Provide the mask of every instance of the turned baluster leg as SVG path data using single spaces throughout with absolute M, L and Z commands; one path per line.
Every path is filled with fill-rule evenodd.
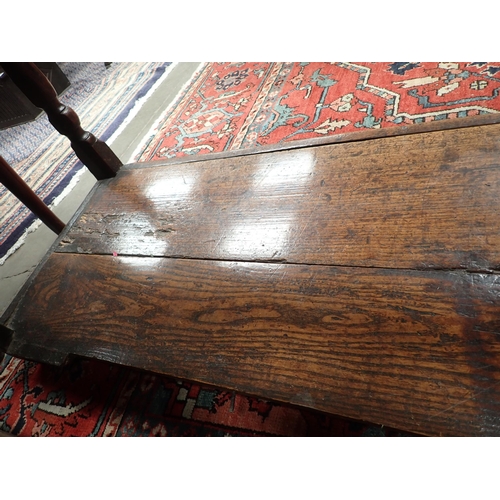
M 98 139 L 92 134 L 82 128 L 77 113 L 71 108 L 61 103 L 54 88 L 50 82 L 34 63 L 2 63 L 1 66 L 12 80 L 35 106 L 42 108 L 46 113 L 51 124 L 63 135 L 69 138 L 73 149 L 78 157 L 98 180 L 114 177 L 123 164 L 106 144 Z
M 53 231 L 59 235 L 66 225 L 43 203 L 43 202 L 5 160 L 4 158 L 0 156 L 0 182 L 26 206 L 36 215 Z

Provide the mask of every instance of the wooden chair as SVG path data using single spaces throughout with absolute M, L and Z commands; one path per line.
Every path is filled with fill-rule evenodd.
M 500 431 L 500 209 L 500 114 L 346 134 L 255 149 L 120 166 L 106 147 L 82 131 L 73 112 L 64 110 L 31 65 L 3 65 L 33 101 L 45 109 L 58 130 L 69 137 L 81 158 L 100 180 L 4 316 L 1 347 L 11 355 L 59 365 L 70 356 L 94 358 L 428 435 L 498 435 Z
M 12 80 L 34 105 L 44 110 L 47 114 L 49 120 L 56 130 L 70 139 L 72 147 L 78 157 L 89 169 L 98 180 L 113 177 L 122 165 L 120 161 L 107 145 L 88 132 L 82 129 L 79 118 L 74 110 L 60 102 L 57 93 L 51 83 L 37 66 L 32 63 L 2 63 L 2 67 Z M 0 155 L 0 182 L 48 226 L 52 230 L 58 234 L 64 229 L 64 223 L 57 218 L 6 161 Z

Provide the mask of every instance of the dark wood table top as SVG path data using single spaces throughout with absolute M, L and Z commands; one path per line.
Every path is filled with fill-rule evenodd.
M 13 355 L 60 364 L 70 355 L 95 358 L 428 435 L 498 435 L 500 431 L 500 277 L 500 161 L 500 123 L 463 128 L 412 133 L 379 133 L 365 139 L 328 144 L 280 145 L 275 151 L 243 152 L 124 166 L 113 179 L 101 180 L 20 295 L 4 320 L 13 333 L 7 351 Z

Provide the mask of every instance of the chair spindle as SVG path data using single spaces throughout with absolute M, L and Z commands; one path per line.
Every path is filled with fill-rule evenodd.
M 54 87 L 40 69 L 33 63 L 26 62 L 14 63 L 1 62 L 1 66 L 12 80 L 33 104 L 46 112 L 50 122 L 59 133 L 69 138 L 72 147 L 77 156 L 98 180 L 114 177 L 122 165 L 121 161 L 106 144 L 81 127 L 80 119 L 74 110 L 60 102 Z

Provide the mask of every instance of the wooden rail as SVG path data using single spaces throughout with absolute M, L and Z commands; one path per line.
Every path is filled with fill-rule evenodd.
M 65 225 L 44 203 L 26 183 L 8 163 L 0 155 L 0 183 L 2 184 L 28 208 L 38 217 L 53 231 L 57 234 L 61 233 Z

